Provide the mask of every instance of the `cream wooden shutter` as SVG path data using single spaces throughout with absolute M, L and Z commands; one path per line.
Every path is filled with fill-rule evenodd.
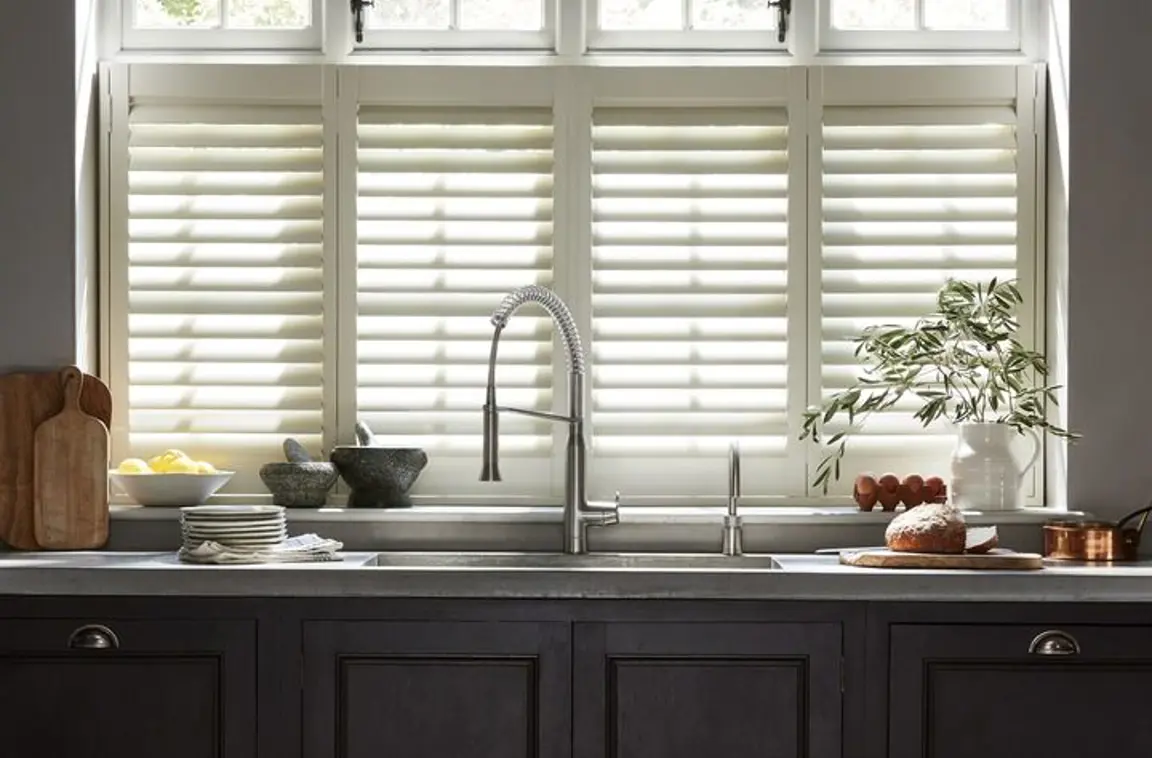
M 820 382 L 825 393 L 845 388 L 860 373 L 852 339 L 869 325 L 885 323 L 909 325 L 935 309 L 935 292 L 951 277 L 982 281 L 1019 277 L 1030 306 L 1035 307 L 1035 140 L 1031 96 L 1020 98 L 1018 91 L 1032 81 L 1030 68 L 998 67 L 973 70 L 825 72 L 820 171 L 822 180 Z M 925 430 L 911 415 L 920 404 L 911 400 L 899 410 L 874 415 L 850 440 L 839 491 L 849 492 L 854 475 L 863 471 L 947 476 L 955 432 L 944 424 Z M 1034 340 L 1032 312 L 1022 313 L 1026 340 Z
M 324 139 L 318 91 L 314 106 L 260 101 L 257 93 L 266 83 L 257 80 L 243 98 L 230 99 L 230 86 L 216 79 L 227 71 L 132 68 L 133 83 L 145 92 L 131 99 L 124 124 L 115 122 L 112 159 L 126 158 L 125 173 L 113 173 L 113 204 L 123 210 L 126 226 L 112 225 L 113 314 L 112 375 L 119 404 L 115 456 L 151 457 L 173 447 L 238 473 L 228 492 L 264 493 L 256 472 L 263 462 L 282 459 L 282 439 L 292 435 L 319 455 L 324 441 Z M 187 90 L 168 88 L 168 76 L 179 82 L 184 74 Z M 243 74 L 230 85 L 244 90 Z
M 505 485 L 479 485 L 481 418 L 492 328 L 489 316 L 508 291 L 525 284 L 553 285 L 553 130 L 551 109 L 519 107 L 394 107 L 363 105 L 359 113 L 357 244 L 357 404 L 359 416 L 370 424 L 383 444 L 419 446 L 427 451 L 432 461 L 416 487 L 419 495 L 454 496 L 531 492 L 547 494 L 551 485 L 552 428 L 545 422 L 505 413 L 500 422 Z M 552 410 L 553 350 L 551 324 L 541 310 L 526 309 L 514 318 L 502 337 L 497 374 L 501 404 L 539 410 Z
M 597 476 L 628 495 L 699 495 L 724 489 L 721 461 L 731 440 L 739 440 L 748 456 L 781 461 L 788 446 L 788 323 L 789 199 L 788 112 L 784 106 L 739 107 L 599 107 L 593 112 L 592 370 L 592 424 Z

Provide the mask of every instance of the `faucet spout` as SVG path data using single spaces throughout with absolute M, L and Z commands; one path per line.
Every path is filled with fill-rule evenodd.
M 743 550 L 742 538 L 743 522 L 739 514 L 739 500 L 742 493 L 740 449 L 738 443 L 732 443 L 729 448 L 728 469 L 728 478 L 729 490 L 726 513 L 723 522 L 723 536 L 722 553 L 726 556 L 738 556 L 742 554 Z
M 587 527 L 592 526 L 605 526 L 618 523 L 618 502 L 609 504 L 590 504 L 586 498 L 586 447 L 584 437 L 584 377 L 586 372 L 585 357 L 576 323 L 564 302 L 553 291 L 538 285 L 529 285 L 515 290 L 506 296 L 490 319 L 495 328 L 491 346 L 485 404 L 483 408 L 483 455 L 481 481 L 501 481 L 498 456 L 499 414 L 502 410 L 568 424 L 564 505 L 564 549 L 566 553 L 579 554 L 587 552 Z M 513 408 L 502 408 L 497 404 L 495 371 L 500 335 L 514 313 L 528 302 L 536 302 L 550 315 L 565 348 L 569 370 L 568 389 L 569 405 L 567 415 Z

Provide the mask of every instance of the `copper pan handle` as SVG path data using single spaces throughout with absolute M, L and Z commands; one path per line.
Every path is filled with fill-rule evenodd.
M 1148 506 L 1128 514 L 1117 522 L 1116 528 L 1122 530 L 1125 524 L 1138 516 L 1141 517 L 1136 528 L 1138 535 L 1142 533 L 1152 511 L 1152 502 Z
M 1079 655 L 1081 651 L 1080 643 L 1071 635 L 1059 630 L 1048 630 L 1042 632 L 1034 637 L 1029 646 L 1028 653 L 1033 655 L 1057 657 L 1065 657 Z

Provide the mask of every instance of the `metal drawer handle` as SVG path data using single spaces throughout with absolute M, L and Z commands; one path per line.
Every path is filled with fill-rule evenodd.
M 108 627 L 101 625 L 86 625 L 75 630 L 68 639 L 68 648 L 78 650 L 110 650 L 119 649 L 120 641 L 117 635 Z
M 1072 656 L 1081 654 L 1081 647 L 1077 640 L 1069 634 L 1058 630 L 1049 630 L 1040 633 L 1031 642 L 1028 650 L 1029 654 L 1045 656 Z

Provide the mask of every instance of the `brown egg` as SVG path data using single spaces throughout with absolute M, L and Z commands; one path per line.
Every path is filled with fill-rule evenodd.
M 939 498 L 946 496 L 946 488 L 943 479 L 937 476 L 932 476 L 924 480 L 923 489 L 923 502 L 928 503 L 940 502 Z
M 917 506 L 923 503 L 925 498 L 925 481 L 919 474 L 911 474 L 905 477 L 901 487 L 902 502 L 909 508 Z
M 899 485 L 896 490 L 891 491 L 883 489 L 879 491 L 878 499 L 884 511 L 894 511 L 900 502 Z
M 865 474 L 857 477 L 854 484 L 853 493 L 853 497 L 861 511 L 872 511 L 877 502 L 879 487 L 875 478 L 869 475 Z
M 890 492 L 896 492 L 898 489 L 900 484 L 900 480 L 894 473 L 886 473 L 878 479 L 878 483 L 881 489 Z

